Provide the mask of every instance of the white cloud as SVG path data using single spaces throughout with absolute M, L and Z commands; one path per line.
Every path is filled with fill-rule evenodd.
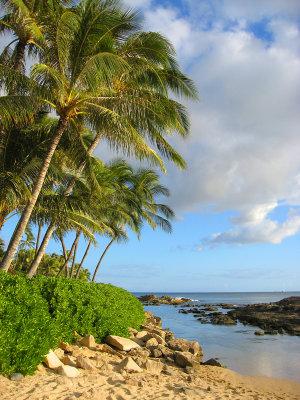
M 236 210 L 238 216 L 230 221 L 235 225 L 231 231 L 217 234 L 214 238 L 206 239 L 209 244 L 228 243 L 242 244 L 266 242 L 279 243 L 286 237 L 299 231 L 299 215 L 289 216 L 285 222 L 279 223 L 268 218 L 268 214 L 279 204 L 300 206 L 300 159 L 299 155 L 300 141 L 300 117 L 299 113 L 300 99 L 300 34 L 299 30 L 300 2 L 291 0 L 247 0 L 217 1 L 190 1 L 190 14 L 182 14 L 176 8 L 150 7 L 144 10 L 147 28 L 163 33 L 174 43 L 180 60 L 199 88 L 201 103 L 188 105 L 192 123 L 191 136 L 185 141 L 173 137 L 172 142 L 188 163 L 189 171 L 181 172 L 172 166 L 168 167 L 169 174 L 163 181 L 171 190 L 171 205 L 179 215 L 185 212 L 200 211 L 210 206 L 217 212 Z M 265 19 L 266 29 L 272 33 L 274 39 L 268 43 L 249 30 L 250 23 L 261 21 Z

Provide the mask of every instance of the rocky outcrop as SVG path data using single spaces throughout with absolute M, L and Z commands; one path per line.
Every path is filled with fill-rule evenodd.
M 300 336 L 300 297 L 289 297 L 277 302 L 258 304 L 250 304 L 244 307 L 240 307 L 228 312 L 229 316 L 234 319 L 238 319 L 241 323 L 257 326 L 263 330 L 265 334 L 269 334 L 286 333 Z
M 166 304 L 173 305 L 177 305 L 192 301 L 191 299 L 185 298 L 173 298 L 169 296 L 165 296 L 157 297 L 156 294 L 148 294 L 150 295 L 146 295 L 138 297 L 138 298 L 143 304 L 152 305 Z
M 195 374 L 201 368 L 202 362 L 202 349 L 198 342 L 181 339 L 175 339 L 170 329 L 161 329 L 161 319 L 154 317 L 151 313 L 147 312 L 147 323 L 143 325 L 141 331 L 130 329 L 131 339 L 121 337 L 113 335 L 106 337 L 106 343 L 100 344 L 96 343 L 94 337 L 90 335 L 83 338 L 78 336 L 78 342 L 72 344 L 60 343 L 60 348 L 54 351 L 50 351 L 46 358 L 45 363 L 48 367 L 54 370 L 59 374 L 65 377 L 74 378 L 80 374 L 80 370 L 84 374 L 93 372 L 112 373 L 119 379 L 124 379 L 128 378 L 128 374 L 144 372 L 154 375 L 166 374 L 174 376 L 183 372 L 187 374 Z M 106 359 L 111 358 L 114 360 L 110 365 Z M 44 366 L 39 366 L 38 370 L 42 373 Z M 106 356 L 102 355 L 106 352 Z M 135 342 L 138 341 L 140 345 Z

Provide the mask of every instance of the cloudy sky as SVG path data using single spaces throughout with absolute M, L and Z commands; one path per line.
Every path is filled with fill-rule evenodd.
M 171 191 L 171 197 L 168 201 L 175 211 L 177 218 L 173 225 L 173 236 L 145 228 L 140 243 L 133 235 L 127 245 L 114 245 L 104 259 L 98 280 L 121 286 L 133 291 L 253 291 L 300 290 L 299 250 L 300 210 L 300 1 L 293 0 L 126 0 L 127 4 L 139 8 L 144 18 L 144 29 L 160 32 L 169 38 L 176 48 L 178 59 L 185 73 L 196 82 L 200 96 L 200 103 L 187 103 L 191 120 L 191 133 L 188 139 L 173 138 L 172 143 L 188 163 L 188 170 L 183 172 L 168 164 L 168 175 L 161 178 Z M 86 265 L 92 269 L 104 246 L 105 242 L 91 253 Z M 98 149 L 98 156 L 104 157 L 102 149 Z M 50 251 L 56 247 L 52 243 Z

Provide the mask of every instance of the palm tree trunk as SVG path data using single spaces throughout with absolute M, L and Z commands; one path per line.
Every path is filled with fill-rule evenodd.
M 86 257 L 87 257 L 89 251 L 92 243 L 92 239 L 91 238 L 89 242 L 86 250 L 79 266 L 76 273 L 75 278 L 77 280 L 79 276 L 81 269 Z
M 39 249 L 39 245 L 41 233 L 42 225 L 43 225 L 41 220 L 38 225 L 38 232 L 36 244 L 35 255 L 35 257 Z
M 3 226 L 5 221 L 5 217 L 6 213 L 0 213 L 0 232 Z
M 63 255 L 66 262 L 67 259 L 67 252 L 64 241 L 63 237 L 61 234 L 60 239 L 62 245 Z M 68 264 L 67 264 L 65 269 L 66 277 L 69 278 L 69 273 Z
M 70 251 L 66 261 L 65 262 L 63 266 L 57 275 L 58 278 L 66 267 L 72 256 L 76 245 L 78 242 L 80 237 L 81 231 L 77 231 L 76 236 L 76 237 L 73 243 Z
M 72 264 L 70 275 L 70 279 L 74 278 L 73 277 L 75 265 L 76 260 L 76 256 L 78 247 L 79 238 L 78 236 L 78 241 L 77 238 L 77 234 L 76 237 L 77 242 L 74 249 L 74 252 Z M 80 230 L 79 235 L 81 235 L 81 231 Z
M 27 204 L 15 229 L 12 237 L 9 244 L 5 255 L 0 266 L 0 270 L 3 270 L 7 272 L 13 259 L 19 244 L 21 240 L 30 217 L 44 182 L 46 174 L 48 170 L 51 160 L 62 135 L 66 128 L 68 123 L 68 118 L 66 117 L 62 118 L 62 116 L 59 121 L 54 135 L 52 139 L 51 144 L 47 153 L 45 157 L 40 171 L 38 176 L 36 180 L 32 191 L 32 195 Z
M 21 70 L 23 60 L 24 62 L 25 57 L 25 53 L 27 42 L 25 41 L 23 41 L 19 40 L 16 46 L 16 56 L 14 65 L 13 69 L 20 72 Z
M 44 254 L 49 241 L 56 226 L 53 220 L 52 221 L 47 230 L 40 247 L 28 271 L 28 278 L 31 278 L 35 275 L 38 268 L 40 262 Z
M 102 254 L 100 259 L 98 263 L 94 272 L 93 279 L 92 277 L 92 282 L 95 282 L 95 279 L 99 268 L 104 256 L 105 256 L 105 255 L 109 248 L 112 244 L 116 238 L 114 237 L 109 243 Z

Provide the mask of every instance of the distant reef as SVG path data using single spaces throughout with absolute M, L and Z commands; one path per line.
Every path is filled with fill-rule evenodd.
M 157 298 L 156 294 L 150 294 L 148 295 L 144 295 L 137 298 L 144 304 L 149 305 L 157 305 L 164 304 L 175 305 L 179 305 L 187 302 L 191 302 L 193 300 L 186 298 L 174 298 L 165 295 Z
M 269 334 L 284 333 L 300 336 L 300 297 L 293 296 L 291 297 L 285 298 L 277 302 L 270 303 L 250 304 L 244 307 L 240 307 L 228 312 L 228 314 L 232 319 L 236 319 L 245 324 L 248 324 L 260 327 L 264 332 Z

